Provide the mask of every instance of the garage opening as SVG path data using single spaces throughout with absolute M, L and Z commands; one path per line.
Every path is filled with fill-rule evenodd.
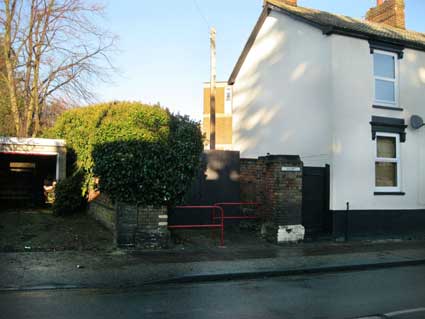
M 51 185 L 56 178 L 56 171 L 57 155 L 38 155 L 4 154 L 0 154 L 0 197 L 4 202 L 6 206 L 21 206 L 25 205 L 36 206 L 42 206 L 45 202 L 44 190 L 43 185 Z
M 0 138 L 0 208 L 17 207 L 40 207 L 46 204 L 46 197 L 47 193 L 44 186 L 51 186 L 60 179 L 65 177 L 66 166 L 66 152 L 64 146 L 64 142 L 60 140 L 34 139 Z

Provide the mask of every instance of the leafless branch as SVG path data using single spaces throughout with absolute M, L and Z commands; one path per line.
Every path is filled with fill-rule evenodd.
M 109 56 L 116 51 L 116 37 L 106 30 L 99 26 L 104 8 L 98 4 L 91 4 L 85 0 L 3 0 L 0 10 L 0 32 L 4 33 L 1 43 L 7 73 L 5 77 L 10 98 L 11 110 L 14 119 L 16 134 L 21 135 L 37 135 L 40 130 L 40 117 L 46 107 L 55 101 L 68 101 L 72 103 L 93 100 L 93 95 L 91 89 L 93 84 L 100 80 L 104 80 L 115 70 Z

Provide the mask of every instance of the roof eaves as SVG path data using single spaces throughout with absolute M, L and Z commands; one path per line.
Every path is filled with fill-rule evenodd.
M 283 13 L 291 17 L 295 20 L 306 23 L 307 24 L 317 28 L 323 31 L 327 29 L 330 26 L 318 23 L 302 16 L 294 13 L 281 7 L 268 3 L 269 4 L 267 4 L 270 9 L 278 12 Z
M 347 30 L 347 29 L 334 26 L 328 26 L 328 28 L 325 28 L 324 34 L 329 35 L 335 34 L 352 37 L 367 40 L 373 40 L 377 41 L 384 42 L 391 44 L 421 51 L 425 51 L 425 46 L 418 43 L 407 40 L 398 40 L 380 35 L 381 36 L 371 34 L 366 32 Z
M 269 5 L 265 5 L 263 10 L 258 20 L 257 21 L 255 26 L 247 41 L 229 78 L 228 83 L 229 85 L 233 85 L 240 70 L 259 32 L 266 18 L 269 14 L 271 9 Z

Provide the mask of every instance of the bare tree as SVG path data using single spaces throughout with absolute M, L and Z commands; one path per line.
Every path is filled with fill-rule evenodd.
M 36 136 L 40 130 L 40 119 L 46 106 L 56 99 L 66 100 L 70 103 L 93 99 L 91 89 L 96 80 L 104 80 L 113 68 L 108 55 L 113 51 L 115 37 L 99 26 L 102 17 L 103 7 L 88 0 L 1 0 L 2 4 L 0 11 L 0 31 L 3 35 L 1 43 L 6 71 L 5 75 L 10 103 L 10 109 L 13 119 L 16 134 L 20 136 Z
M 49 128 L 53 127 L 58 117 L 64 112 L 70 108 L 68 102 L 64 100 L 56 99 L 44 106 L 43 109 L 40 119 L 40 126 L 42 131 Z

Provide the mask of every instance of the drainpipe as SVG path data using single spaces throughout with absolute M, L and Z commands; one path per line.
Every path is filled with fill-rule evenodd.
M 345 225 L 345 241 L 348 241 L 349 237 L 349 216 L 350 204 L 348 201 L 346 204 Z

